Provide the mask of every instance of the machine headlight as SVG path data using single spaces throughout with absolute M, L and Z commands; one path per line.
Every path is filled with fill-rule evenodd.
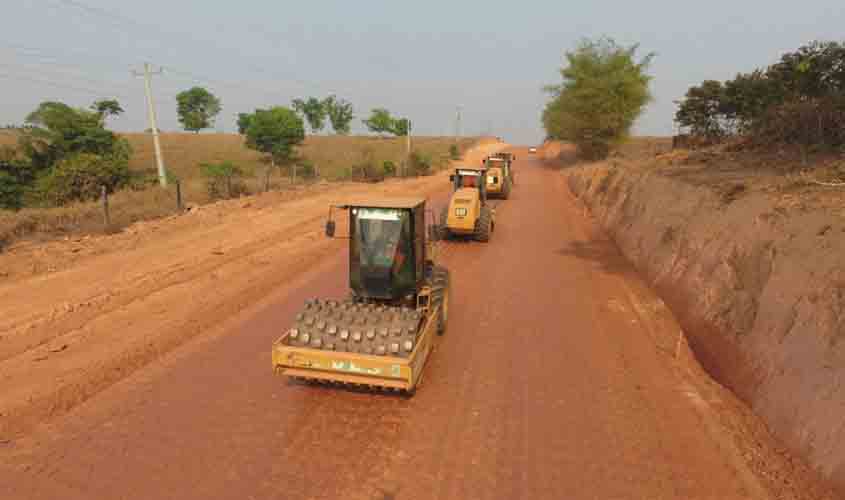
M 455 211 L 455 215 L 458 216 L 466 216 L 467 214 L 467 209 L 465 208 L 456 208 Z

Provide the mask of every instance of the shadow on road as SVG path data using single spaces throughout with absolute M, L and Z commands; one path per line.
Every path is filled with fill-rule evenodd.
M 607 239 L 595 239 L 590 241 L 584 242 L 576 241 L 563 248 L 557 250 L 556 254 L 564 256 L 592 262 L 603 271 L 612 274 L 627 276 L 635 275 L 635 271 L 631 265 L 621 254 L 613 242 Z

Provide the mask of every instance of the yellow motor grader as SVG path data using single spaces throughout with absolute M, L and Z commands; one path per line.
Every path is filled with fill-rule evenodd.
M 448 270 L 435 264 L 435 242 L 438 238 L 436 225 L 425 226 L 426 200 L 421 198 L 407 199 L 373 199 L 331 206 L 325 235 L 335 237 L 336 224 L 332 216 L 335 208 L 349 212 L 349 279 L 351 294 L 345 299 L 309 299 L 290 328 L 272 345 L 272 363 L 275 372 L 302 380 L 398 390 L 412 395 L 420 383 L 424 367 L 434 345 L 436 334 L 444 334 L 447 325 L 450 287 Z
M 443 210 L 441 217 L 440 231 L 443 238 L 448 239 L 455 236 L 470 237 L 482 242 L 488 242 L 495 228 L 495 209 L 487 200 L 488 176 L 487 168 L 458 167 L 450 178 L 453 184 L 454 191 L 448 205 Z

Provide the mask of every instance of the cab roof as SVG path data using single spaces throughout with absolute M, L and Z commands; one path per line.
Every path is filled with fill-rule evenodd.
M 340 203 L 332 204 L 335 206 L 342 208 L 360 207 L 371 208 L 413 209 L 425 203 L 427 199 L 419 197 L 398 198 L 386 197 L 374 197 L 372 198 L 361 198 L 348 200 Z

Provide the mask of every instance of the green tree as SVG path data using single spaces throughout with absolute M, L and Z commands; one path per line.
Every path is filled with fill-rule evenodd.
M 688 127 L 692 135 L 714 138 L 718 138 L 726 135 L 726 96 L 725 89 L 720 81 L 706 80 L 699 86 L 693 86 L 688 90 L 675 115 L 675 120 L 681 127 Z
M 341 135 L 348 135 L 351 130 L 351 123 L 354 118 L 354 112 L 352 104 L 342 99 L 339 99 L 332 95 L 323 100 L 323 105 L 333 128 L 336 134 Z
M 22 202 L 25 186 L 25 182 L 32 179 L 27 179 L 28 175 L 28 171 L 20 164 L 14 150 L 9 147 L 0 147 L 0 209 L 9 209 L 16 210 L 22 207 Z
M 292 100 L 292 108 L 302 115 L 308 123 L 313 133 L 317 133 L 324 129 L 327 116 L 327 111 L 323 101 L 310 96 L 307 100 L 297 99 Z
M 60 160 L 48 173 L 38 178 L 37 189 L 43 201 L 51 205 L 60 205 L 73 201 L 82 201 L 96 199 L 100 196 L 102 186 L 106 187 L 108 192 L 113 192 L 129 183 L 131 176 L 128 166 L 128 157 L 122 154 L 104 156 L 87 153 L 79 153 Z
M 248 128 L 253 115 L 249 113 L 238 113 L 237 124 L 239 134 L 245 135 Z
M 395 120 L 387 109 L 381 108 L 377 108 L 372 110 L 370 117 L 362 121 L 369 131 L 375 133 L 384 135 L 390 133 L 390 134 L 394 133 Z
M 96 101 L 91 105 L 90 109 L 96 113 L 99 117 L 101 124 L 104 124 L 106 119 L 111 116 L 118 116 L 124 112 L 124 110 L 116 99 L 103 99 Z
M 392 131 L 393 134 L 401 137 L 406 136 L 410 133 L 411 125 L 410 120 L 406 118 L 402 118 L 394 120 Z
M 48 101 L 40 104 L 36 110 L 29 114 L 19 136 L 17 152 L 0 151 L 0 172 L 4 173 L 4 205 L 23 204 L 34 194 L 34 201 L 44 201 L 57 204 L 90 198 L 105 184 L 110 190 L 122 187 L 129 179 L 128 160 L 131 154 L 131 149 L 127 140 L 104 128 L 104 116 L 118 112 L 119 104 L 100 101 L 91 106 L 92 110 L 76 109 L 59 102 Z M 17 201 L 9 197 L 12 192 L 16 193 Z
M 271 163 L 266 172 L 265 188 L 269 186 L 269 178 L 272 171 L 276 166 L 281 167 L 293 164 L 298 160 L 297 147 L 304 141 L 305 133 L 303 121 L 293 110 L 280 106 L 264 110 L 256 110 L 249 122 L 246 134 L 248 147 L 268 155 Z
M 99 113 L 73 108 L 63 103 L 47 101 L 41 104 L 36 110 L 29 114 L 26 120 L 28 126 L 19 138 L 19 149 L 35 172 L 50 167 L 65 157 L 80 153 L 88 153 L 104 156 L 129 150 L 128 142 L 110 131 L 104 128 Z
M 195 87 L 177 94 L 176 98 L 178 106 L 177 111 L 179 121 L 185 130 L 197 133 L 201 130 L 213 127 L 214 123 L 214 119 L 219 113 L 221 109 L 221 105 L 219 99 L 207 90 L 201 87 Z
M 654 54 L 649 54 L 637 62 L 635 57 L 638 46 L 622 47 L 610 38 L 582 41 L 575 50 L 566 53 L 567 65 L 561 69 L 562 84 L 545 87 L 552 97 L 545 109 L 542 118 L 543 124 L 550 138 L 565 140 L 576 144 L 580 156 L 591 159 L 605 158 L 612 147 L 627 138 L 634 123 L 651 99 L 649 88 L 650 77 L 646 72 Z

